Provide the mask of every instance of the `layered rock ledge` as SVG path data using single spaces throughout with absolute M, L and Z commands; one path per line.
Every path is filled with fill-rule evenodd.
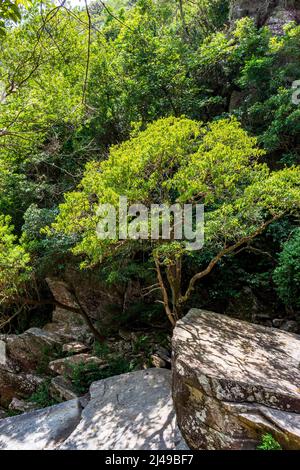
M 173 339 L 173 397 L 180 429 L 188 445 L 194 449 L 255 449 L 263 434 L 271 433 L 285 449 L 300 449 L 300 336 L 274 329 L 264 327 L 233 319 L 226 316 L 202 310 L 192 309 L 175 327 Z
M 5 450 L 18 449 L 23 450 L 64 449 L 83 450 L 160 450 L 187 449 L 176 423 L 176 418 L 171 396 L 171 371 L 164 369 L 149 369 L 129 373 L 95 382 L 91 385 L 89 397 L 84 399 L 75 399 L 47 408 L 0 420 L 0 449 Z

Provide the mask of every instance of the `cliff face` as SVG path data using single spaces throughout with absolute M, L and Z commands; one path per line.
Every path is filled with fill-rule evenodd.
M 231 0 L 230 19 L 232 22 L 247 16 L 252 17 L 256 22 L 258 26 L 268 25 L 275 34 L 281 34 L 283 25 L 291 21 L 300 22 L 300 0 Z

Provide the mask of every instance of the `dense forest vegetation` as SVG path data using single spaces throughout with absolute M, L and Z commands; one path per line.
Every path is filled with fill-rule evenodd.
M 143 293 L 132 312 L 118 312 L 126 318 L 147 310 L 148 318 L 165 320 L 165 312 L 173 325 L 191 305 L 255 320 L 247 305 L 251 293 L 259 304 L 259 314 L 298 319 L 300 304 L 300 239 L 299 218 L 300 196 L 300 107 L 292 99 L 294 82 L 300 79 L 300 26 L 293 22 L 288 23 L 280 35 L 274 35 L 267 26 L 258 25 L 249 16 L 232 23 L 229 18 L 230 2 L 222 0 L 175 0 L 97 1 L 74 8 L 64 2 L 20 2 L 19 8 L 8 0 L 0 3 L 1 30 L 0 45 L 0 269 L 1 327 L 3 331 L 17 331 L 29 321 L 31 311 L 40 314 L 54 302 L 45 284 L 45 278 L 53 276 L 63 279 L 70 266 L 83 277 L 91 275 L 108 286 L 125 286 L 139 279 Z M 200 203 L 205 205 L 205 245 L 200 251 L 188 251 L 180 241 L 158 242 L 131 240 L 119 244 L 118 240 L 100 241 L 96 238 L 97 208 L 100 203 L 117 204 L 122 194 L 131 202 L 154 203 Z

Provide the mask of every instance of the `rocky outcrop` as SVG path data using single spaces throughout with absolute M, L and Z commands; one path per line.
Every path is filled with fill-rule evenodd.
M 257 0 L 231 0 L 230 19 L 233 22 L 246 16 L 253 18 L 258 26 L 268 25 L 271 30 L 274 34 L 282 34 L 284 25 L 292 21 L 299 22 L 300 18 L 300 0 L 263 0 L 265 1 Z
M 44 449 L 109 450 L 137 450 L 141 449 L 158 450 L 187 449 L 177 426 L 171 395 L 171 372 L 165 369 L 149 369 L 113 377 L 93 383 L 90 389 L 90 395 L 87 402 L 76 399 L 41 410 L 28 413 L 18 416 L 0 420 L 0 449 L 33 449 L 40 450 Z
M 60 345 L 60 341 L 57 336 L 39 328 L 32 328 L 19 335 L 7 335 L 6 342 L 6 348 L 9 358 L 25 370 L 35 370 L 39 365 L 44 354 L 51 359 L 52 353 L 58 349 L 56 348 Z
M 0 450 L 34 450 L 53 449 L 66 440 L 79 422 L 81 418 L 81 406 L 79 400 L 76 399 L 71 401 L 66 402 L 47 408 L 0 420 Z
M 263 434 L 271 433 L 285 449 L 300 449 L 300 337 L 286 332 L 248 323 L 203 310 L 192 309 L 175 327 L 173 339 L 173 398 L 180 428 L 189 446 L 194 449 L 255 449 Z

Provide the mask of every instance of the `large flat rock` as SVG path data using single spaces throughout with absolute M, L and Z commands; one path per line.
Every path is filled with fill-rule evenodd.
M 78 400 L 76 399 L 47 408 L 0 420 L 0 450 L 33 450 L 54 449 L 67 438 L 74 429 L 80 420 L 81 416 L 81 406 Z
M 78 399 L 74 399 L 51 407 L 0 420 L 0 449 L 35 450 L 50 449 L 73 450 L 136 450 L 141 449 L 156 450 L 188 449 L 181 436 L 176 420 L 171 394 L 171 374 L 169 370 L 163 369 L 150 369 L 121 375 L 95 382 L 91 386 L 89 396 Z
M 163 369 L 150 369 L 129 373 L 96 382 L 92 385 L 90 391 L 91 399 L 82 414 L 82 421 L 60 448 L 65 449 L 110 450 L 167 449 L 186 448 L 176 423 L 176 419 L 171 396 L 171 376 L 170 371 Z
M 227 449 L 254 448 L 264 432 L 271 432 L 285 448 L 300 449 L 300 337 L 289 333 L 248 323 L 207 311 L 192 309 L 185 318 L 178 322 L 173 335 L 173 396 L 181 430 L 189 445 L 193 448 Z

